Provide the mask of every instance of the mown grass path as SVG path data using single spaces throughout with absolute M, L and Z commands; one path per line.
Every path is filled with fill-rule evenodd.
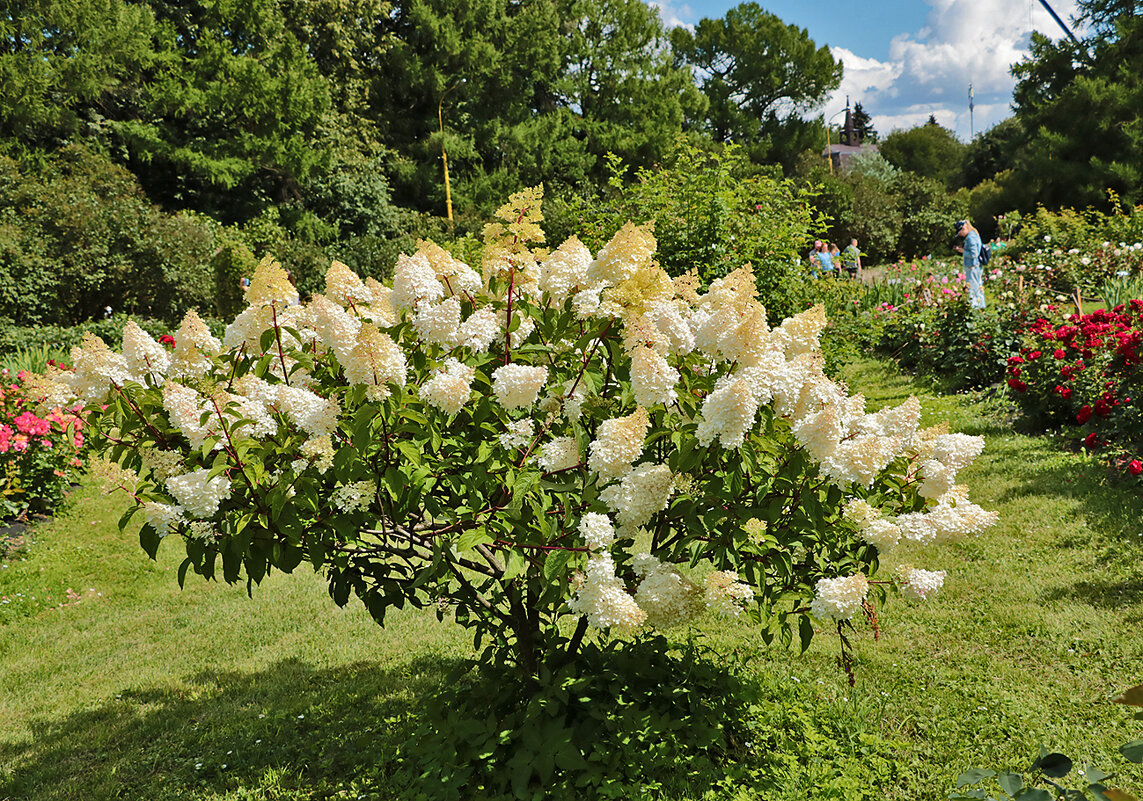
M 0 567 L 0 799 L 303 799 L 401 796 L 399 787 L 388 784 L 397 743 L 410 730 L 423 698 L 471 650 L 462 630 L 437 623 L 432 611 L 396 611 L 388 627 L 379 630 L 357 606 L 337 610 L 314 575 L 272 576 L 248 598 L 244 588 L 205 583 L 191 575 L 184 591 L 177 587 L 178 549 L 166 546 L 154 564 L 138 549 L 134 528 L 122 535 L 115 525 L 124 503 L 85 486 L 62 516 L 39 528 L 27 559 Z M 987 436 L 986 452 L 964 476 L 977 503 L 1001 511 L 1001 524 L 975 541 L 945 546 L 912 560 L 918 566 L 950 572 L 937 601 L 914 607 L 893 598 L 881 617 L 880 642 L 863 626 L 857 637 L 857 686 L 851 689 L 835 664 L 837 636 L 823 631 L 805 656 L 762 645 L 746 623 L 712 624 L 706 638 L 713 645 L 743 653 L 773 702 L 758 719 L 789 737 L 772 737 L 766 789 L 704 778 L 676 798 L 945 798 L 958 773 L 969 766 L 1026 766 L 1040 743 L 1119 774 L 1121 786 L 1143 790 L 1143 771 L 1118 757 L 1117 746 L 1143 732 L 1110 697 L 1143 679 L 1143 498 L 1112 483 L 1094 459 L 1062 451 L 1052 438 L 1015 434 L 998 407 L 970 397 L 932 397 L 919 384 L 872 360 L 849 367 L 845 378 L 876 407 L 922 394 L 926 425 L 948 417 L 954 429 Z

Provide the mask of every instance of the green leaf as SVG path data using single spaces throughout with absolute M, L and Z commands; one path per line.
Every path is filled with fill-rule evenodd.
M 801 650 L 803 653 L 807 650 L 814 635 L 813 623 L 808 615 L 803 615 L 799 622 L 799 635 Z M 963 776 L 968 774 L 961 774 Z
M 566 550 L 556 550 L 548 553 L 543 566 L 543 575 L 546 580 L 552 581 L 554 577 L 562 573 L 575 552 Z
M 493 542 L 493 537 L 489 535 L 487 530 L 482 526 L 467 530 L 462 533 L 458 539 L 456 544 L 457 550 L 462 552 L 470 550 L 474 548 L 478 545 L 484 545 Z
M 1125 743 L 1119 750 L 1126 759 L 1134 763 L 1143 763 L 1143 739 Z
M 987 778 L 996 777 L 996 772 L 990 769 L 973 768 L 962 773 L 958 777 L 956 786 L 958 789 L 968 785 L 974 785 Z
M 1132 706 L 1143 707 L 1143 685 L 1137 685 L 1124 691 L 1122 695 L 1114 699 L 1113 702 Z
M 1018 797 L 1019 801 L 1053 801 L 1052 795 L 1046 790 L 1038 788 L 1026 788 L 1019 792 Z
M 1003 790 L 1011 796 L 1015 796 L 1023 787 L 1023 780 L 1020 774 L 1005 771 L 999 774 L 998 778 L 998 782 Z
M 1046 776 L 1052 778 L 1061 778 L 1067 775 L 1071 771 L 1073 764 L 1071 759 L 1065 755 L 1057 753 L 1049 753 L 1040 756 L 1033 764 L 1032 768 L 1040 771 Z

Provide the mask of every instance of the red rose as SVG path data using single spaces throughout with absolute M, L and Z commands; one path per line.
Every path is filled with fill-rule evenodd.
M 1083 439 L 1083 445 L 1089 448 L 1095 448 L 1099 447 L 1099 441 L 1097 435 L 1093 432 Z
M 1070 399 L 1073 392 L 1072 387 L 1062 387 L 1059 392 L 1060 396 L 1064 399 Z
M 1143 472 L 1143 462 L 1137 459 L 1130 461 L 1127 467 L 1127 471 L 1132 475 L 1138 475 Z
M 1010 387 L 1017 392 L 1024 393 L 1027 388 L 1027 384 L 1015 377 L 1011 377 L 1007 382 Z
M 1055 359 L 1062 359 L 1066 357 L 1066 352 L 1062 349 L 1056 349 L 1053 354 Z
M 1076 419 L 1078 424 L 1083 425 L 1089 420 L 1092 415 L 1092 410 L 1090 405 L 1084 405 L 1077 414 Z
M 1033 360 L 1039 358 L 1042 354 L 1040 350 L 1030 352 L 1028 355 L 1028 358 Z
M 1094 412 L 1101 417 L 1105 418 L 1110 414 L 1111 407 L 1105 398 L 1101 398 L 1095 403 Z

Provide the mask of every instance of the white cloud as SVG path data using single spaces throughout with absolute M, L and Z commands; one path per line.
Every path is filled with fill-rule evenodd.
M 932 7 L 922 29 L 914 33 L 905 33 L 893 38 L 886 61 L 865 58 L 841 47 L 830 49 L 844 63 L 843 83 L 822 109 L 828 118 L 844 108 L 846 96 L 862 105 L 881 134 L 925 122 L 931 114 L 965 140 L 1010 115 L 1011 94 L 1016 82 L 1009 69 L 1027 55 L 1032 29 L 1057 39 L 1064 34 L 1039 3 L 1019 3 L 1008 0 L 925 0 Z M 1055 0 L 1053 6 L 1065 21 L 1076 11 L 1076 0 Z M 975 97 L 975 110 L 970 124 L 967 94 L 971 83 Z
M 690 6 L 670 0 L 652 0 L 647 4 L 657 10 L 666 29 L 670 29 L 674 27 L 682 27 L 693 30 L 694 25 L 686 21 L 695 17 Z

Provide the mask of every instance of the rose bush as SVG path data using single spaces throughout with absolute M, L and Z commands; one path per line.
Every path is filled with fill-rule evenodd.
M 62 404 L 40 409 L 29 397 L 26 382 L 27 374 L 22 372 L 13 377 L 6 368 L 0 372 L 0 520 L 9 519 L 28 513 L 51 513 L 62 501 L 65 490 L 81 468 L 84 445 L 83 420 L 75 411 Z
M 619 633 L 684 624 L 709 612 L 751 616 L 764 639 L 809 641 L 816 620 L 844 627 L 893 586 L 914 600 L 933 595 L 945 574 L 911 567 L 921 546 L 977 534 L 997 518 L 969 501 L 956 476 L 979 453 L 984 440 L 919 426 L 918 400 L 873 413 L 822 372 L 817 339 L 826 321 L 820 306 L 770 327 L 749 267 L 736 270 L 700 292 L 695 272 L 671 278 L 657 263 L 651 227 L 626 225 L 593 256 L 574 236 L 552 252 L 543 251 L 539 190 L 512 197 L 487 229 L 480 274 L 431 242 L 399 260 L 391 286 L 361 279 L 336 261 L 327 274 L 325 292 L 302 304 L 280 265 L 264 259 L 246 294 L 246 307 L 217 341 L 193 312 L 186 316 L 170 353 L 137 326 L 127 324 L 120 354 L 92 336 L 73 351 L 74 371 L 53 369 L 35 384 L 47 404 L 78 396 L 86 403 L 117 482 L 136 501 L 125 518 L 142 515 L 141 544 L 153 556 L 163 540 L 179 538 L 187 555 L 179 572 L 257 584 L 274 569 L 290 572 L 306 561 L 325 575 L 337 604 L 356 594 L 379 623 L 391 607 L 431 605 L 471 629 L 487 663 L 509 664 L 529 678 L 573 661 L 590 627 Z M 895 570 L 879 579 L 878 567 L 891 552 Z

